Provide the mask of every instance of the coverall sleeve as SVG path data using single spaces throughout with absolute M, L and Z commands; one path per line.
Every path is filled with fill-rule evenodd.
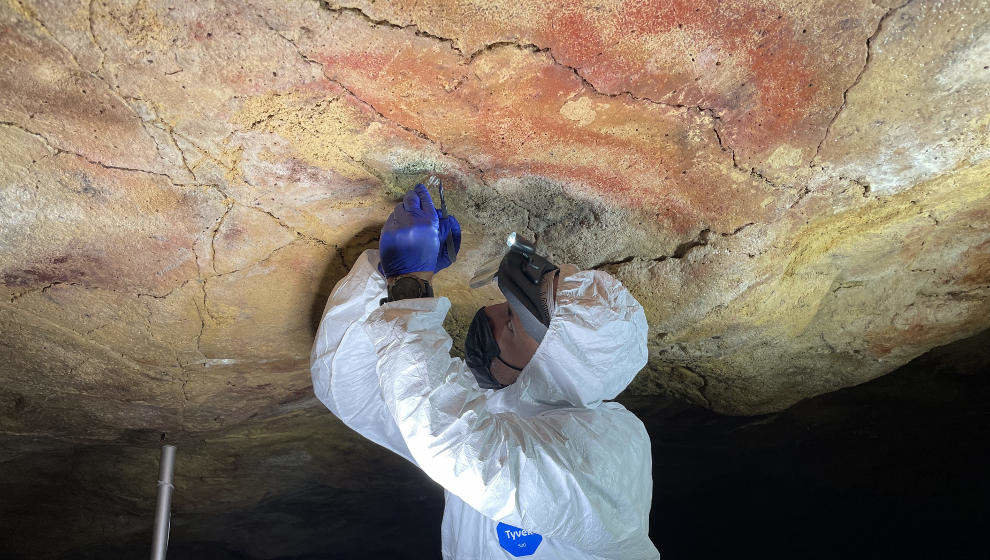
M 385 279 L 377 270 L 379 259 L 377 250 L 367 250 L 360 256 L 350 272 L 336 284 L 326 305 L 311 353 L 311 374 L 315 394 L 324 405 L 346 425 L 370 440 L 412 461 L 411 457 L 394 421 L 383 400 L 376 371 L 377 354 L 361 324 L 379 305 L 379 300 L 387 296 Z
M 479 389 L 462 359 L 450 357 L 451 339 L 441 325 L 451 303 L 445 298 L 422 298 L 389 303 L 370 314 L 365 326 L 378 353 L 378 374 L 384 399 L 416 463 L 434 480 L 486 517 L 559 539 L 606 558 L 640 558 L 625 552 L 640 549 L 646 530 L 651 489 L 630 481 L 651 480 L 650 443 L 641 422 L 619 405 L 607 402 L 596 408 L 562 408 L 528 418 L 512 412 L 490 412 L 485 402 L 495 391 Z

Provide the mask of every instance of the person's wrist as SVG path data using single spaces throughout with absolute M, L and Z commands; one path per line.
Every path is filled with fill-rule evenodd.
M 433 275 L 432 271 L 422 271 L 403 274 L 387 278 L 387 297 L 380 300 L 379 304 L 407 299 L 435 297 L 430 281 Z
M 391 276 L 386 276 L 387 287 L 391 287 L 399 279 L 405 277 L 413 277 L 430 283 L 435 273 L 432 271 L 417 271 Z

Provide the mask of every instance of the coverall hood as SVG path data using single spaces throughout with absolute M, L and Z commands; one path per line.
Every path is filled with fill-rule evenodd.
M 563 266 L 550 326 L 535 355 L 514 384 L 501 390 L 480 389 L 464 360 L 450 356 L 452 340 L 442 326 L 451 304 L 445 297 L 409 299 L 378 305 L 386 293 L 385 279 L 377 271 L 377 252 L 368 251 L 333 291 L 314 344 L 312 370 L 315 395 L 348 426 L 408 459 L 445 489 L 445 513 L 441 530 L 444 559 L 503 560 L 511 556 L 556 560 L 656 560 L 660 557 L 647 532 L 652 494 L 652 466 L 649 436 L 640 420 L 619 403 L 600 401 L 615 397 L 647 361 L 645 313 L 619 281 L 602 271 L 565 273 Z
M 625 288 L 606 273 L 594 270 L 575 272 L 576 268 L 565 265 L 562 269 L 557 291 L 556 306 L 546 335 L 532 358 L 513 385 L 499 391 L 508 407 L 509 401 L 527 402 L 540 408 L 568 406 L 573 407 L 591 407 L 602 401 L 615 398 L 632 380 L 647 361 L 647 321 L 641 306 Z

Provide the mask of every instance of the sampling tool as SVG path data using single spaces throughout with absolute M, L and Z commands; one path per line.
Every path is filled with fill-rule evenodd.
M 441 219 L 444 219 L 448 217 L 447 207 L 445 202 L 444 191 L 441 180 L 436 175 L 431 175 L 427 181 L 427 186 L 436 188 L 439 193 L 440 203 Z M 449 232 L 445 241 L 447 253 L 452 263 L 456 261 L 456 250 L 452 232 Z

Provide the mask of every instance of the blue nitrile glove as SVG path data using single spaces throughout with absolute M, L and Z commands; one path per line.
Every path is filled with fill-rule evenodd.
M 439 217 L 441 211 L 437 211 L 439 222 L 439 236 L 440 247 L 434 271 L 437 272 L 451 265 L 453 260 L 459 251 L 461 240 L 461 228 L 459 223 L 454 216 L 449 214 L 446 218 Z M 446 241 L 449 234 L 453 237 L 454 255 L 448 255 L 448 250 Z
M 387 278 L 413 272 L 428 271 L 435 271 L 440 248 L 439 227 L 439 218 L 427 188 L 422 184 L 417 184 L 414 189 L 406 192 L 402 203 L 398 204 L 384 224 L 379 244 L 380 258 L 380 270 Z

